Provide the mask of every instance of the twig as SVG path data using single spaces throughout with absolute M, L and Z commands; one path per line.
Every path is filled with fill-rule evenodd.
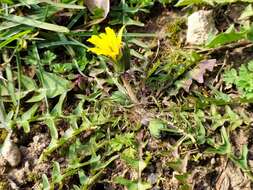
M 195 49 L 200 49 L 198 50 L 197 51 L 197 53 L 207 53 L 209 55 L 218 51 L 224 51 L 229 49 L 233 49 L 241 47 L 243 47 L 247 48 L 253 46 L 253 43 L 250 41 L 243 40 L 243 41 L 238 42 L 225 45 L 224 45 L 220 47 L 208 49 L 201 49 L 197 48 L 197 46 Z M 190 47 L 190 46 L 188 47 L 184 47 L 187 49 L 194 49 L 194 48 L 195 47 Z

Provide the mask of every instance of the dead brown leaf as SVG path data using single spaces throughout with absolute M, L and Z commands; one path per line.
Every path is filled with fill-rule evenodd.
M 250 181 L 245 177 L 243 173 L 239 168 L 234 166 L 233 164 L 229 162 L 226 168 L 222 172 L 216 183 L 215 189 L 218 190 L 249 190 L 251 189 L 250 185 Z

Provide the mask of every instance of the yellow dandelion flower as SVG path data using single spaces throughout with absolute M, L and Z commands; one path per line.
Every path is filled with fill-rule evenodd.
M 122 27 L 119 31 L 117 35 L 116 34 L 114 30 L 109 27 L 106 27 L 105 29 L 105 33 L 102 33 L 98 35 L 92 35 L 87 41 L 95 45 L 95 47 L 89 48 L 88 51 L 90 51 L 98 55 L 103 55 L 107 56 L 111 58 L 115 61 L 117 60 L 117 56 L 121 53 L 122 40 L 122 36 L 124 27 Z

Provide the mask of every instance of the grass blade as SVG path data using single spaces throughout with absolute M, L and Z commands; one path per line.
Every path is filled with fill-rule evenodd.
M 13 41 L 17 39 L 19 39 L 23 36 L 24 36 L 29 33 L 31 32 L 31 30 L 28 30 L 21 32 L 17 34 L 15 34 L 15 35 L 0 43 L 0 49 L 1 49 Z
M 0 16 L 3 18 L 10 21 L 26 25 L 34 27 L 51 31 L 59 32 L 63 32 L 68 33 L 69 31 L 69 29 L 63 26 L 61 26 L 53 24 L 40 21 L 29 18 L 22 17 L 20 16 L 13 15 L 10 15 L 6 16 Z

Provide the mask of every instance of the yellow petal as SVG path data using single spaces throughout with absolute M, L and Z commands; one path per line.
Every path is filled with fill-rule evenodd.
M 111 27 L 106 27 L 105 29 L 106 33 L 106 36 L 107 34 L 110 38 L 111 39 L 113 40 L 116 39 L 116 33 L 114 32 L 115 31 L 110 28 Z
M 114 60 L 116 61 L 117 56 L 119 55 L 121 46 L 122 40 L 123 31 L 124 27 L 121 28 L 117 35 L 116 34 L 114 30 L 109 27 L 106 27 L 105 29 L 105 33 L 102 33 L 98 35 L 94 35 L 90 37 L 87 41 L 93 44 L 94 44 L 95 47 L 87 49 L 98 55 L 104 55 L 110 57 Z
M 87 40 L 89 42 L 93 44 L 97 47 L 102 48 L 106 47 L 104 46 L 105 44 L 101 39 L 101 38 L 95 35 L 92 36 L 92 37 Z
M 94 47 L 95 48 L 89 48 L 88 51 L 90 51 L 98 55 L 103 55 L 110 56 L 110 52 L 106 51 L 106 50 Z
M 108 37 L 108 38 L 110 41 L 110 43 L 111 49 L 115 51 L 116 50 L 118 46 L 117 45 L 117 39 L 116 34 L 111 28 L 107 27 L 106 27 L 105 31 L 106 29 L 106 33 Z
M 104 33 L 102 33 L 98 36 L 100 36 L 101 40 L 103 43 L 103 47 L 107 47 L 105 48 L 110 49 L 111 39 L 108 37 L 109 36 Z
M 100 41 L 100 38 L 96 35 L 92 35 L 87 41 L 95 45 L 96 45 L 96 43 Z

